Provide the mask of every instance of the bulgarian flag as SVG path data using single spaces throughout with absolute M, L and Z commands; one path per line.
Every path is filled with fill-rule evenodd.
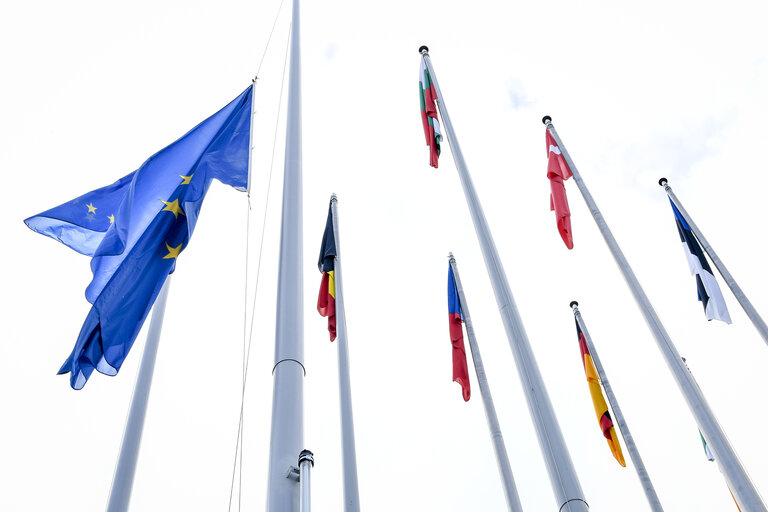
M 318 262 L 318 267 L 322 275 L 322 279 L 317 302 L 317 309 L 321 316 L 328 317 L 328 329 L 331 341 L 336 340 L 336 322 L 335 299 L 336 295 L 334 274 L 335 268 L 336 249 L 333 225 L 333 217 L 330 205 Z
M 610 414 L 599 383 L 599 378 L 583 334 L 577 322 L 576 324 L 581 354 L 591 396 L 598 422 L 605 438 L 606 438 L 612 453 L 621 466 L 626 466 L 620 444 L 616 434 Z
M 551 210 L 555 211 L 558 229 L 565 244 L 568 249 L 573 249 L 573 242 L 570 218 L 570 212 L 563 181 L 573 176 L 560 150 L 548 129 L 546 132 L 546 142 L 548 157 L 548 161 L 547 176 L 550 181 L 551 188 L 550 205 Z
M 442 136 L 437 115 L 437 93 L 426 65 L 424 58 L 422 58 L 420 67 L 419 78 L 419 87 L 421 107 L 421 113 L 426 142 L 430 149 L 430 165 L 436 169 L 438 166 L 438 159 L 440 152 L 440 145 Z

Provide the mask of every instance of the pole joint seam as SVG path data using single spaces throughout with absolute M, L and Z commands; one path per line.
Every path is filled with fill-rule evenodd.
M 290 358 L 284 358 L 286 359 L 282 359 L 276 363 L 273 367 L 272 373 L 273 375 L 275 371 L 277 367 L 277 366 L 283 362 L 292 361 L 297 363 L 302 369 L 305 377 L 306 375 L 306 370 L 302 362 L 296 359 Z

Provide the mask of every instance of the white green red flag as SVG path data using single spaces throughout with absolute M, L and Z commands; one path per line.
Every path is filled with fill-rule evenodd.
M 438 168 L 438 159 L 440 152 L 440 145 L 442 138 L 437 113 L 437 93 L 434 85 L 423 57 L 422 56 L 419 75 L 419 83 L 421 107 L 421 113 L 426 142 L 430 149 L 430 166 Z
M 546 132 L 546 142 L 548 157 L 548 161 L 547 176 L 550 181 L 551 189 L 550 204 L 551 210 L 555 211 L 558 229 L 563 240 L 568 249 L 573 249 L 573 242 L 570 218 L 570 212 L 563 181 L 573 176 L 560 150 L 548 129 Z

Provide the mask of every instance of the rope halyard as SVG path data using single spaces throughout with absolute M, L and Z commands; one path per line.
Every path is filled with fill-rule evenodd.
M 256 299 L 258 292 L 265 234 L 265 230 L 269 204 L 279 121 L 279 114 L 283 100 L 290 36 L 289 30 L 284 55 L 284 62 L 279 100 L 273 133 L 273 143 L 261 232 L 260 242 L 251 312 L 249 326 L 247 309 L 248 299 L 248 279 L 250 256 L 250 227 L 251 199 L 249 190 L 247 198 L 245 260 L 244 281 L 243 346 L 243 360 L 240 411 L 237 432 L 229 499 L 227 511 L 231 510 L 234 491 L 235 474 L 238 474 L 238 512 L 241 508 L 242 490 L 243 429 L 244 400 L 252 342 Z M 259 77 L 259 73 L 271 40 L 284 0 L 281 0 L 269 37 L 256 74 L 252 81 L 255 86 Z M 249 155 L 253 148 L 252 140 Z

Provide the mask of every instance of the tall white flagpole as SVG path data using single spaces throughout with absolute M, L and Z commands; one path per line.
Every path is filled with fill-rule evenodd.
M 348 343 L 344 303 L 340 252 L 340 245 L 337 195 L 333 194 L 331 200 L 331 205 L 333 232 L 336 248 L 336 254 L 334 263 L 335 299 L 335 306 L 337 325 L 339 388 L 341 420 L 342 451 L 344 490 L 344 511 L 349 512 L 360 512 L 354 427 L 349 364 Z
M 484 406 L 485 413 L 494 447 L 500 474 L 504 488 L 507 505 L 510 512 L 519 512 L 523 510 L 514 480 L 507 452 L 487 379 L 468 308 L 455 259 L 452 253 L 449 253 L 449 263 L 451 267 L 461 307 L 462 314 L 467 332 L 468 340 Z
M 293 478 L 298 453 L 302 450 L 304 441 L 303 416 L 304 342 L 303 261 L 301 83 L 300 32 L 300 15 L 299 0 L 293 0 L 290 63 L 290 79 L 288 96 L 281 234 L 276 319 L 275 362 L 273 369 L 273 399 L 268 477 L 267 512 L 298 512 L 300 505 L 299 483 Z
M 664 512 L 660 502 L 627 424 L 603 367 L 586 325 L 578 308 L 578 302 L 572 301 L 570 305 L 576 320 L 585 339 L 589 351 L 614 416 L 625 443 L 631 459 L 652 511 L 657 512 Z
M 670 187 L 666 178 L 660 178 L 659 183 L 664 189 L 687 223 L 704 250 L 708 255 L 717 269 L 752 322 L 767 345 L 768 343 L 768 327 L 713 249 L 691 218 Z
M 169 275 L 166 279 L 155 301 L 146 341 L 134 389 L 118 458 L 107 505 L 107 512 L 126 512 L 129 506 L 140 446 L 160 337 L 164 316 L 171 276 Z
M 551 122 L 551 116 L 545 116 L 542 120 L 553 137 L 565 159 L 576 183 L 614 258 L 645 318 L 647 323 L 668 366 L 673 375 L 686 402 L 717 460 L 726 479 L 738 502 L 748 512 L 768 512 L 759 494 L 739 460 L 701 391 L 696 384 L 647 297 L 597 206 Z
M 438 96 L 438 106 L 466 198 L 480 246 L 516 364 L 529 410 L 556 499 L 559 512 L 586 512 L 589 508 L 586 501 L 531 347 L 514 300 L 494 242 L 452 126 L 448 112 L 426 46 L 422 46 L 419 51 L 422 55 Z

